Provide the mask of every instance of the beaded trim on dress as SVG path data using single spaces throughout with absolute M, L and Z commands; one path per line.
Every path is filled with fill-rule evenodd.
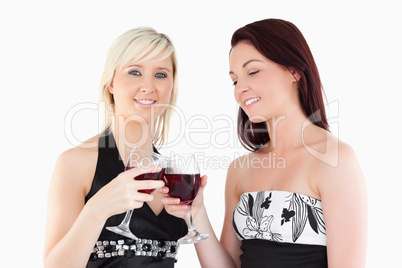
M 179 245 L 176 241 L 165 241 L 161 240 L 141 239 L 136 240 L 126 239 L 120 239 L 122 240 L 112 241 L 105 240 L 103 241 L 97 241 L 93 250 L 90 257 L 90 261 L 94 261 L 99 259 L 115 257 L 120 256 L 124 256 L 130 258 L 134 256 L 150 256 L 157 257 L 162 259 L 167 258 L 173 258 L 177 260 L 177 253 Z

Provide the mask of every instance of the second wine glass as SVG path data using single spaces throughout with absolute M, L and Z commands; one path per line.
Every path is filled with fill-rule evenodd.
M 166 158 L 161 155 L 155 153 L 138 147 L 135 147 L 130 153 L 129 157 L 126 164 L 125 171 L 137 167 L 142 167 L 159 166 L 163 168 L 160 171 L 151 173 L 146 173 L 138 176 L 133 179 L 138 180 L 158 180 L 162 179 L 165 170 L 166 162 Z M 127 212 L 123 220 L 120 225 L 116 226 L 106 227 L 107 230 L 111 231 L 129 238 L 137 240 L 138 239 L 130 230 L 129 226 L 132 216 L 134 210 L 128 211 Z M 149 194 L 155 190 L 153 189 L 146 189 L 137 191 Z
M 166 166 L 164 180 L 165 184 L 169 189 L 169 194 L 171 197 L 180 199 L 180 204 L 188 204 L 186 212 L 186 221 L 188 228 L 188 234 L 177 241 L 181 244 L 189 244 L 202 241 L 208 238 L 209 234 L 201 234 L 195 229 L 192 218 L 191 207 L 193 201 L 197 195 L 201 183 L 200 172 L 198 165 L 193 154 L 181 154 L 169 158 Z

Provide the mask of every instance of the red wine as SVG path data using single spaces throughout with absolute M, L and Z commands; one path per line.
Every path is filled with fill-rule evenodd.
M 155 173 L 148 173 L 142 174 L 134 178 L 136 180 L 161 180 L 163 177 L 165 172 L 165 168 L 160 171 Z M 138 190 L 138 192 L 150 194 L 156 189 L 141 189 L 143 190 Z M 128 170 L 132 169 L 132 167 L 126 167 L 126 170 Z
M 181 204 L 191 204 L 198 192 L 200 185 L 200 174 L 165 174 L 165 178 L 164 180 L 166 185 L 169 189 L 169 196 L 176 198 L 180 198 Z

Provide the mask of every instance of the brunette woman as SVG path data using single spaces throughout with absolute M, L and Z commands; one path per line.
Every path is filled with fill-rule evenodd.
M 233 161 L 227 173 L 225 196 L 226 211 L 220 241 L 214 236 L 203 201 L 203 187 L 193 205 L 194 220 L 198 231 L 210 234 L 210 238 L 195 245 L 202 267 L 340 267 L 365 267 L 367 220 L 367 202 L 365 181 L 353 149 L 330 133 L 324 105 L 322 87 L 317 67 L 306 40 L 296 26 L 287 21 L 276 19 L 267 19 L 249 24 L 237 30 L 232 36 L 229 74 L 234 84 L 234 96 L 240 107 L 238 117 L 238 133 L 241 143 L 252 152 Z M 178 200 L 165 198 L 168 212 L 183 217 L 184 206 L 175 205 Z M 276 157 L 282 161 L 266 161 Z M 201 185 L 206 186 L 205 175 Z

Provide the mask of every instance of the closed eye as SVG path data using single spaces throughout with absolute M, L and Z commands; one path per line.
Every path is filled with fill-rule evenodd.
M 259 71 L 255 71 L 248 74 L 250 75 L 254 75 L 258 73 L 259 73 Z

